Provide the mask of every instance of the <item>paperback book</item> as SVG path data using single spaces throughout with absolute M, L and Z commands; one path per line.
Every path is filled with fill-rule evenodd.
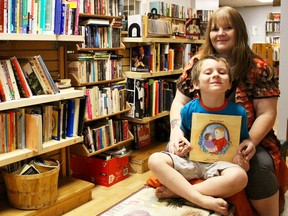
M 225 161 L 232 162 L 235 155 L 240 142 L 241 116 L 223 115 L 210 114 L 196 113 L 192 113 L 192 121 L 191 136 L 190 141 L 192 149 L 190 152 L 189 159 L 195 161 L 212 163 L 218 161 Z

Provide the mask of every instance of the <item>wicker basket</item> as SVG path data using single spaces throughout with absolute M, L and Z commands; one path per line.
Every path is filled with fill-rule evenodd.
M 7 191 L 8 198 L 10 205 L 16 208 L 28 210 L 29 209 L 37 209 L 47 207 L 54 203 L 57 199 L 58 187 L 58 180 L 60 165 L 58 162 L 58 167 L 51 169 L 44 169 L 40 167 L 36 167 L 43 173 L 31 175 L 20 175 L 9 173 L 2 171 Z

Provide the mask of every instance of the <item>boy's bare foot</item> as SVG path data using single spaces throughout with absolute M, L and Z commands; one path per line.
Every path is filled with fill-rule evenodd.
M 199 203 L 193 203 L 206 209 L 212 210 L 219 213 L 223 215 L 227 215 L 228 213 L 228 204 L 224 199 L 220 198 L 216 198 L 209 196 L 207 196 L 203 195 L 201 200 L 199 200 Z M 166 187 L 162 185 L 162 186 L 157 187 L 155 191 L 155 194 L 157 198 L 179 198 L 181 197 L 170 190 Z
M 157 198 L 180 198 L 180 196 L 179 196 L 170 190 L 166 187 L 162 185 L 162 186 L 157 187 L 155 191 L 155 194 Z

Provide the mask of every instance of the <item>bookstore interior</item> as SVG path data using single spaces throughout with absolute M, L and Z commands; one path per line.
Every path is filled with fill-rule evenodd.
M 152 153 L 165 150 L 170 134 L 170 109 L 176 93 L 177 81 L 189 59 L 194 55 L 205 42 L 205 33 L 209 18 L 216 9 L 226 5 L 234 7 L 239 11 L 246 23 L 252 50 L 267 59 L 282 85 L 280 77 L 287 80 L 287 75 L 281 73 L 287 63 L 280 64 L 281 56 L 288 52 L 283 50 L 280 56 L 280 33 L 286 27 L 282 27 L 281 19 L 288 17 L 287 3 L 275 0 L 269 3 L 249 5 L 230 5 L 224 0 L 184 0 L 176 4 L 171 0 L 156 1 L 126 0 L 25 0 L 2 0 L 0 4 L 0 39 L 1 43 L 0 82 L 0 215 L 79 215 L 83 213 L 90 215 L 119 215 L 121 207 L 121 215 L 128 215 L 128 206 L 123 202 L 113 210 L 111 207 L 143 188 L 147 179 L 151 174 L 148 167 L 148 158 Z M 287 104 L 281 97 L 288 94 L 282 90 L 278 110 L 278 119 L 275 127 L 281 140 L 287 140 Z

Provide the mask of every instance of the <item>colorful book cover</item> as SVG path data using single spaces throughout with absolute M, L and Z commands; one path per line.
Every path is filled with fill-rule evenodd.
M 235 155 L 240 142 L 240 138 L 241 122 L 242 116 L 223 115 L 211 114 L 196 113 L 192 113 L 192 120 L 191 137 L 190 141 L 192 149 L 189 156 L 189 160 L 212 163 L 218 161 L 225 161 L 232 162 Z
M 200 19 L 198 18 L 188 18 L 185 24 L 186 26 L 186 37 L 193 39 L 200 39 L 200 32 L 201 34 L 200 27 Z

